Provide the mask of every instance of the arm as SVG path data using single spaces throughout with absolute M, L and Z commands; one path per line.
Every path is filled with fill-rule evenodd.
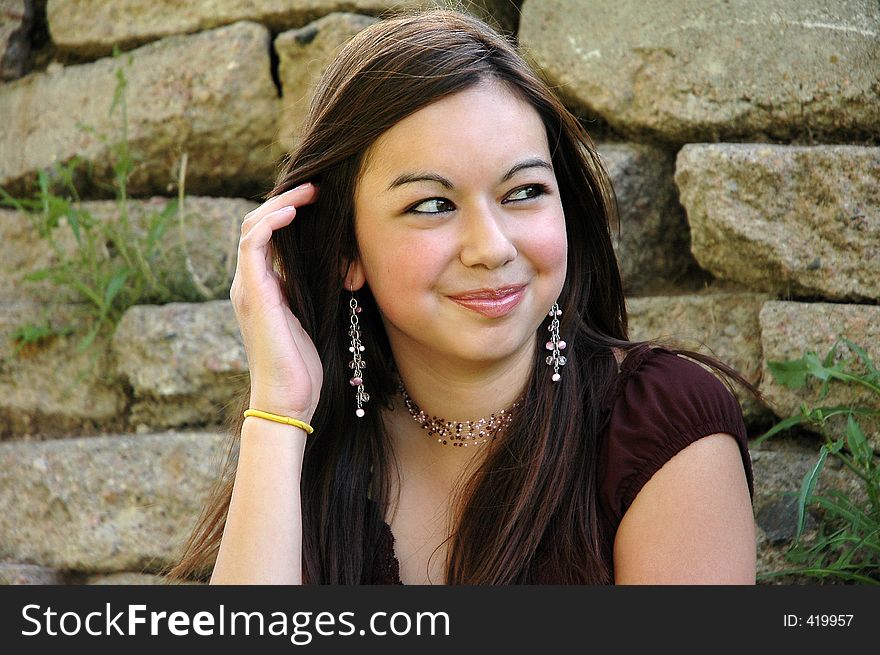
M 313 202 L 317 196 L 317 188 L 307 183 L 273 198 L 243 219 L 236 271 L 230 294 L 247 356 L 251 383 L 250 403 L 253 408 L 310 422 L 318 403 L 323 376 L 320 359 L 312 341 L 285 301 L 280 284 L 280 277 L 273 267 L 272 233 L 293 221 L 297 207 Z M 211 580 L 215 584 L 302 584 L 302 524 L 300 484 L 306 435 L 300 428 L 249 416 L 243 421 L 235 480 L 223 533 Z
M 306 433 L 299 428 L 250 417 L 244 420 L 234 487 L 220 548 L 211 579 L 211 584 L 301 584 L 302 527 L 300 493 L 300 480 Z
M 615 584 L 754 584 L 756 576 L 756 557 L 754 517 L 742 460 L 736 441 L 730 434 L 716 433 L 699 439 L 683 449 L 662 466 L 641 489 L 619 525 L 614 544 Z

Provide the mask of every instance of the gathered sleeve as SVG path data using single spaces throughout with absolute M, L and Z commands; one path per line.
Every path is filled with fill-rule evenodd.
M 699 364 L 664 349 L 646 347 L 640 351 L 631 353 L 622 365 L 617 387 L 609 402 L 608 425 L 599 447 L 599 503 L 615 530 L 625 513 L 643 486 L 663 465 L 684 448 L 704 436 L 716 433 L 727 433 L 735 438 L 739 447 L 750 496 L 754 495 L 752 470 L 747 435 L 740 404 L 723 382 Z

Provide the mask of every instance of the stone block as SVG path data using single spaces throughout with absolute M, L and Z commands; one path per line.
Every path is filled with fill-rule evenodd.
M 675 178 L 691 229 L 692 250 L 700 265 L 715 275 L 749 287 L 778 293 L 813 296 L 839 300 L 880 300 L 880 266 L 871 264 L 880 261 L 880 148 L 851 146 L 824 146 L 806 147 L 757 144 L 688 144 L 678 153 Z
M 243 20 L 260 22 L 276 32 L 299 27 L 333 12 L 350 12 L 379 15 L 389 11 L 443 5 L 443 0 L 197 0 L 185 2 L 163 0 L 48 0 L 48 18 L 53 39 L 61 49 L 82 56 L 98 56 L 110 53 L 115 45 L 125 49 L 170 35 L 196 32 Z M 513 32 L 517 26 L 519 0 L 451 0 L 448 5 L 460 5 L 479 15 L 493 19 L 502 29 Z
M 63 584 L 63 575 L 56 569 L 30 564 L 6 561 L 0 563 L 0 585 L 54 585 Z
M 735 2 L 688 0 L 671 3 L 650 3 L 637 0 L 527 0 L 523 3 L 519 39 L 574 109 L 602 119 L 628 138 L 676 143 L 729 140 L 803 139 L 836 142 L 876 137 L 880 124 L 880 88 L 877 72 L 880 68 L 880 4 L 864 1 L 787 0 L 783 2 Z
M 247 359 L 235 315 L 230 300 L 217 300 L 203 303 L 174 303 L 158 306 L 135 306 L 124 315 L 113 338 L 113 347 L 120 375 L 131 385 L 133 396 L 130 419 L 132 424 L 154 427 L 167 427 L 185 425 L 216 425 L 226 421 L 228 408 L 240 394 L 249 388 Z
M 0 517 L 0 557 L 36 563 L 43 566 L 92 573 L 159 570 L 177 558 L 219 473 L 225 437 L 220 434 L 197 432 L 77 438 L 40 442 L 0 442 L 0 503 L 5 508 Z
M 832 381 L 827 398 L 819 399 L 821 383 L 810 376 L 805 387 L 798 390 L 779 385 L 771 373 L 766 362 L 799 359 L 812 350 L 822 360 L 838 340 L 844 336 L 864 349 L 876 367 L 880 367 L 880 306 L 862 305 L 775 301 L 765 303 L 759 315 L 764 360 L 761 389 L 772 405 L 777 416 L 785 417 L 798 413 L 802 403 L 810 407 L 852 405 L 880 410 L 880 396 L 858 385 Z M 868 436 L 873 436 L 875 448 L 880 449 L 880 420 L 862 419 L 860 423 Z M 835 363 L 843 359 L 855 358 L 856 354 L 842 342 L 838 348 Z M 865 372 L 864 366 L 858 365 L 855 370 Z
M 126 83 L 128 145 L 134 165 L 127 191 L 137 195 L 166 194 L 178 184 L 183 152 L 187 155 L 185 190 L 194 194 L 223 195 L 254 194 L 270 189 L 276 166 L 271 152 L 279 106 L 278 93 L 271 77 L 269 32 L 264 26 L 243 22 L 190 36 L 169 37 L 115 58 L 110 57 L 89 63 L 64 67 L 56 64 L 49 69 L 0 87 L 0 185 L 17 196 L 34 186 L 37 172 L 78 158 L 92 167 L 88 176 L 84 165 L 77 180 L 83 192 L 108 193 L 102 188 L 113 179 L 114 144 L 121 142 L 122 126 L 121 107 L 110 113 L 117 87 L 117 73 L 122 70 Z
M 58 330 L 87 321 L 82 307 L 74 305 L 43 305 L 36 303 L 0 303 L 0 438 L 57 436 L 75 433 L 122 429 L 126 420 L 127 397 L 121 379 L 117 376 L 106 338 L 99 336 L 91 348 L 81 351 L 79 347 L 84 334 L 63 334 L 23 348 L 18 353 L 12 335 L 24 325 L 49 326 Z
M 377 20 L 371 17 L 347 13 L 333 13 L 301 28 L 284 32 L 275 39 L 274 45 L 279 58 L 278 72 L 283 95 L 283 108 L 279 118 L 278 145 L 283 153 L 289 152 L 295 147 L 318 80 L 344 44 L 358 32 Z

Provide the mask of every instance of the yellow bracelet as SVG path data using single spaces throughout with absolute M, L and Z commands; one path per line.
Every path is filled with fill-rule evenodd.
M 297 419 L 285 416 L 270 413 L 254 409 L 247 409 L 244 413 L 244 417 L 256 417 L 266 419 L 271 421 L 294 426 L 303 429 L 307 434 L 311 434 L 315 431 L 309 424 Z

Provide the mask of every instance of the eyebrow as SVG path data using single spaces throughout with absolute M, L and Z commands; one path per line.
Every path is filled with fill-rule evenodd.
M 405 173 L 395 178 L 386 190 L 389 191 L 401 186 L 411 183 L 422 181 L 434 182 L 438 183 L 447 189 L 453 189 L 454 185 L 450 180 L 438 174 L 429 172 L 421 172 L 417 173 Z M 537 168 L 542 168 L 553 172 L 553 168 L 550 163 L 540 158 L 530 158 L 516 164 L 507 171 L 500 179 L 500 183 L 507 181 L 517 173 L 524 169 Z

